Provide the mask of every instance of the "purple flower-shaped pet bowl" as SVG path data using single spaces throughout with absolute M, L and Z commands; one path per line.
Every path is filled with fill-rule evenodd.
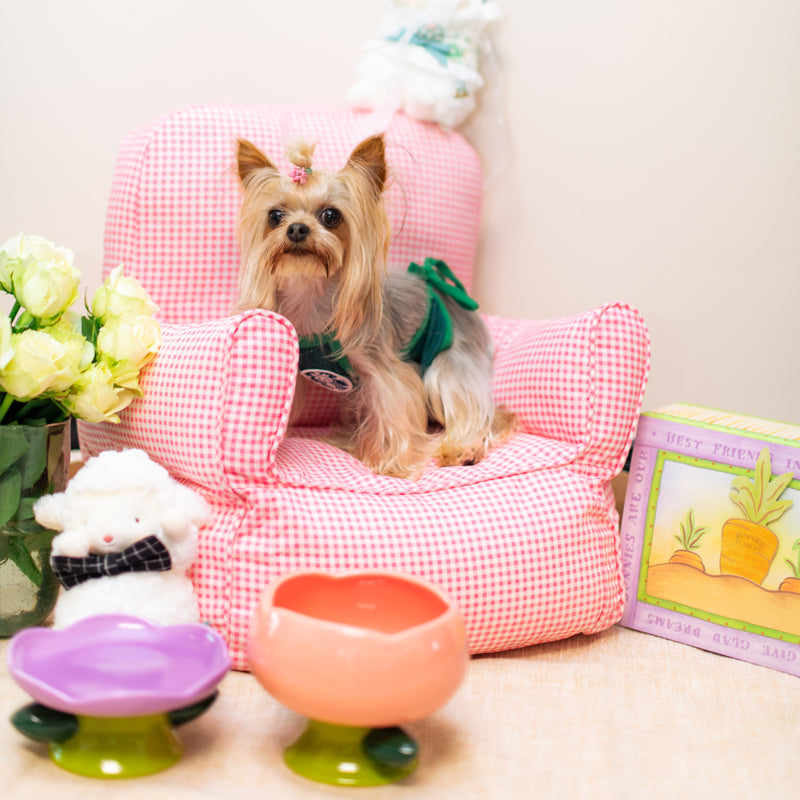
M 216 696 L 216 686 L 231 666 L 225 642 L 213 629 L 199 624 L 158 626 L 132 616 L 107 615 L 88 618 L 62 629 L 30 628 L 18 633 L 10 642 L 7 659 L 10 674 L 37 702 L 17 711 L 11 722 L 22 733 L 35 741 L 48 743 L 52 760 L 67 770 L 89 776 L 109 778 L 132 777 L 159 771 L 178 761 L 183 748 L 173 729 L 205 712 Z
M 161 627 L 135 617 L 122 615 L 101 615 L 82 620 L 63 629 L 29 628 L 13 636 L 7 652 L 8 669 L 15 681 L 39 703 L 62 712 L 99 717 L 127 717 L 167 712 L 196 703 L 211 694 L 231 665 L 225 642 L 214 630 L 199 623 Z

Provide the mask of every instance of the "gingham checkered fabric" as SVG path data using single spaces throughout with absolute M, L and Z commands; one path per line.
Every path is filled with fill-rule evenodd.
M 155 536 L 150 536 L 136 542 L 119 552 L 103 554 L 92 554 L 82 557 L 72 557 L 57 555 L 51 555 L 50 561 L 52 569 L 64 588 L 69 589 L 89 580 L 103 577 L 114 576 L 129 572 L 153 572 L 170 570 L 172 565 L 170 553 L 162 541 Z
M 337 166 L 369 126 L 369 117 L 345 111 L 214 107 L 179 112 L 132 135 L 123 146 L 107 221 L 108 269 L 122 261 L 130 266 L 161 306 L 164 322 L 162 351 L 144 375 L 145 396 L 123 412 L 121 424 L 80 425 L 81 445 L 86 457 L 108 448 L 142 447 L 179 479 L 204 494 L 214 510 L 214 522 L 201 532 L 198 557 L 191 574 L 204 617 L 227 638 L 235 667 L 244 669 L 248 619 L 267 582 L 291 570 L 389 568 L 427 578 L 451 594 L 464 612 L 472 652 L 496 651 L 602 630 L 620 619 L 624 597 L 618 542 L 618 521 L 608 481 L 622 468 L 634 431 L 649 368 L 649 335 L 638 313 L 623 304 L 611 304 L 567 319 L 532 321 L 486 318 L 497 346 L 494 388 L 497 399 L 519 413 L 521 432 L 474 467 L 429 467 L 417 482 L 375 475 L 350 456 L 318 440 L 336 411 L 336 396 L 321 389 L 300 427 L 287 430 L 298 356 L 297 336 L 286 320 L 266 310 L 224 317 L 236 287 L 235 197 L 224 188 L 235 135 L 250 138 L 271 152 L 281 152 L 277 142 L 299 120 L 318 133 L 320 154 Z M 392 251 L 398 266 L 430 256 L 443 258 L 468 286 L 475 243 L 481 183 L 475 155 L 458 135 L 396 115 L 389 129 L 390 152 L 405 159 L 402 229 Z
M 316 142 L 314 169 L 340 169 L 358 142 L 376 132 L 377 118 L 344 110 L 277 107 L 204 107 L 188 108 L 158 120 L 126 138 L 120 150 L 106 222 L 105 272 L 124 261 L 127 273 L 137 276 L 159 302 L 162 318 L 173 323 L 216 318 L 227 314 L 235 296 L 239 257 L 237 215 L 242 200 L 235 165 L 236 138 L 250 139 L 284 169 L 289 169 L 283 157 L 288 138 L 299 135 Z M 479 219 L 481 171 L 477 156 L 461 137 L 396 114 L 386 132 L 387 154 L 391 169 L 390 185 L 385 193 L 393 234 L 389 264 L 404 269 L 421 254 L 442 258 L 469 288 Z

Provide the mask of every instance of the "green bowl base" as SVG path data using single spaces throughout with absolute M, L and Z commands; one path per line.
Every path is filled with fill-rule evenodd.
M 299 738 L 284 751 L 284 759 L 289 768 L 301 776 L 320 783 L 345 786 L 377 786 L 396 782 L 410 775 L 417 768 L 417 758 L 404 766 L 390 766 L 377 763 L 365 754 L 362 744 L 365 737 L 372 729 L 365 727 L 345 726 L 309 720 L 306 728 Z
M 58 765 L 68 771 L 85 776 L 113 779 L 135 777 L 152 774 L 167 768 L 177 762 L 182 754 L 183 748 L 166 714 L 122 718 L 110 718 L 78 716 L 78 732 L 65 742 L 51 742 L 49 746 L 51 759 Z

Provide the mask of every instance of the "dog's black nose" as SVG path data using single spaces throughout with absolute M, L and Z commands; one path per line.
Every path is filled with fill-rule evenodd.
M 306 239 L 310 232 L 309 227 L 303 223 L 293 223 L 288 226 L 287 231 L 287 236 L 292 242 L 299 243 Z

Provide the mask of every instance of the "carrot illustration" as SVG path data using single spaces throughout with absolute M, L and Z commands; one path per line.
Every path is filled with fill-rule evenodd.
M 680 523 L 681 535 L 675 534 L 674 538 L 681 547 L 673 553 L 670 559 L 670 563 L 682 564 L 696 568 L 705 573 L 705 567 L 700 555 L 696 552 L 703 536 L 709 531 L 709 527 L 696 525 L 693 509 L 689 509 L 685 521 Z
M 772 478 L 770 452 L 765 446 L 758 457 L 753 478 L 741 476 L 732 479 L 730 498 L 743 513 L 744 519 L 728 519 L 722 527 L 722 544 L 720 562 L 720 571 L 725 574 L 735 575 L 749 579 L 758 584 L 762 583 L 768 572 L 778 548 L 778 538 L 768 527 L 782 516 L 792 504 L 792 501 L 778 499 L 794 477 L 792 471 Z
M 780 585 L 779 590 L 789 592 L 800 594 L 800 538 L 793 543 L 792 549 L 798 551 L 797 561 L 795 562 L 785 558 L 785 562 L 789 567 L 793 574 L 789 577 L 785 578 Z

